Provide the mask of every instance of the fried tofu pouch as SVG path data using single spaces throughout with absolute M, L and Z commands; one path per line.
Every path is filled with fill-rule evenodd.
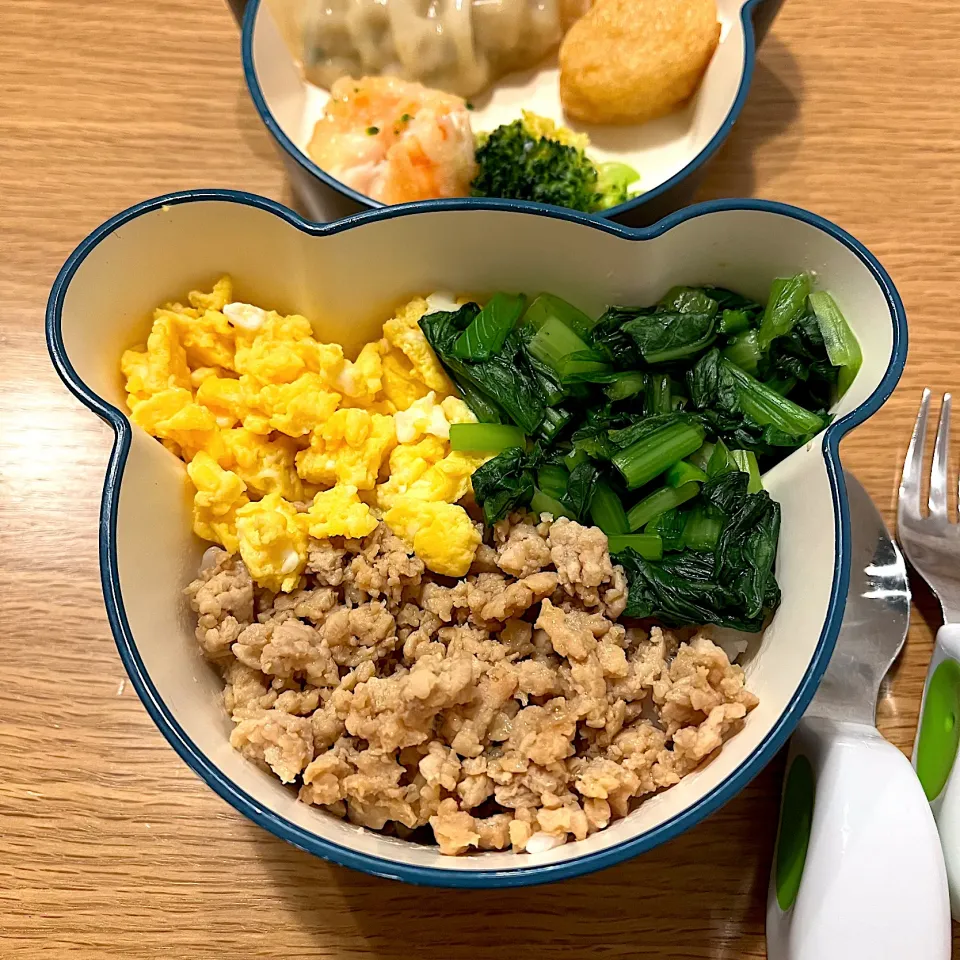
M 695 93 L 720 39 L 716 0 L 596 0 L 591 9 L 569 30 L 560 47 L 560 92 L 564 112 L 573 120 L 599 124 L 639 124 L 669 114 Z

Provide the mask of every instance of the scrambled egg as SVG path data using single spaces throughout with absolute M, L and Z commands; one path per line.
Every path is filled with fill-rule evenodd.
M 462 508 L 445 502 L 434 502 L 418 500 L 410 496 L 400 498 L 383 517 L 388 526 L 412 548 L 428 568 L 438 573 L 461 578 L 467 573 L 482 538 L 480 533 Z
M 306 515 L 309 535 L 318 539 L 340 536 L 357 539 L 369 535 L 376 527 L 378 522 L 368 505 L 360 501 L 357 488 L 347 484 L 342 484 L 316 494 Z
M 207 452 L 201 451 L 187 466 L 187 472 L 197 491 L 194 500 L 194 528 L 196 533 L 204 539 L 220 543 L 231 553 L 236 553 L 240 547 L 236 529 L 236 510 L 249 502 L 245 484 L 236 473 L 224 470 Z
M 240 554 L 250 574 L 260 585 L 276 592 L 289 592 L 296 588 L 306 564 L 308 532 L 295 506 L 273 492 L 258 501 L 245 504 L 236 511 L 236 526 Z
M 147 344 L 124 352 L 121 362 L 132 420 L 184 460 L 195 490 L 193 527 L 197 535 L 241 555 L 254 580 L 274 592 L 297 588 L 306 563 L 308 538 L 363 537 L 372 532 L 381 517 L 435 572 L 458 577 L 468 572 L 481 535 L 458 501 L 471 492 L 471 475 L 487 458 L 449 450 L 449 425 L 476 420 L 454 388 L 419 327 L 418 321 L 430 308 L 426 299 L 414 299 L 384 323 L 382 339 L 367 344 L 352 363 L 338 344 L 318 343 L 308 320 L 235 301 L 231 279 L 224 276 L 209 292 L 191 291 L 187 305 L 172 303 L 156 309 Z
M 336 411 L 323 424 L 316 427 L 311 435 L 309 447 L 297 454 L 297 470 L 304 479 L 320 484 L 330 485 L 340 482 L 352 485 L 363 490 L 370 490 L 375 486 L 382 462 L 397 441 L 393 417 L 357 408 L 344 408 Z

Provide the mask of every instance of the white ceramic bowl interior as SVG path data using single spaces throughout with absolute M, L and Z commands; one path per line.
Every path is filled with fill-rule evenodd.
M 721 40 L 697 92 L 685 106 L 666 117 L 642 125 L 617 127 L 578 124 L 564 118 L 559 95 L 559 73 L 555 56 L 533 70 L 506 76 L 490 91 L 473 99 L 472 125 L 475 132 L 488 131 L 519 118 L 525 108 L 591 136 L 591 156 L 598 161 L 619 160 L 633 166 L 642 176 L 637 186 L 648 195 L 706 154 L 734 112 L 748 66 L 744 8 L 755 4 L 746 0 L 718 0 L 718 13 L 721 26 Z M 313 175 L 322 177 L 330 186 L 366 206 L 375 207 L 381 204 L 359 194 L 319 170 L 305 151 L 328 99 L 328 92 L 304 80 L 280 33 L 265 0 L 249 0 L 245 29 L 251 31 L 250 44 L 244 43 L 245 74 L 256 108 L 279 144 Z M 330 219 L 338 210 L 334 199 L 312 190 L 305 199 L 315 220 Z
M 906 347 L 899 299 L 879 265 L 843 232 L 804 212 L 761 201 L 731 201 L 692 208 L 649 230 L 633 232 L 584 217 L 560 217 L 517 210 L 456 207 L 380 211 L 327 227 L 306 224 L 277 204 L 247 195 L 209 192 L 150 201 L 108 223 L 84 242 L 64 268 L 51 296 L 47 328 L 54 361 L 69 386 L 119 432 L 104 496 L 102 559 L 105 597 L 121 654 L 140 695 L 168 739 L 213 788 L 253 819 L 303 848 L 371 872 L 422 882 L 468 885 L 505 885 L 555 879 L 603 866 L 674 836 L 726 801 L 770 759 L 808 703 L 832 650 L 846 592 L 845 498 L 835 449 L 841 434 L 879 407 L 899 377 Z M 190 490 L 183 463 L 126 419 L 119 360 L 122 349 L 145 338 L 152 308 L 229 272 L 242 299 L 310 318 L 320 339 L 341 341 L 350 353 L 380 334 L 382 322 L 408 297 L 433 291 L 549 290 L 596 314 L 608 303 L 650 303 L 673 284 L 720 284 L 764 300 L 773 277 L 813 270 L 821 286 L 833 293 L 862 344 L 863 366 L 828 431 L 769 471 L 764 483 L 783 508 L 777 571 L 784 599 L 773 623 L 747 659 L 748 685 L 761 701 L 742 729 L 711 763 L 600 833 L 541 854 L 486 853 L 458 858 L 441 857 L 435 849 L 367 832 L 296 801 L 294 792 L 231 749 L 220 678 L 199 654 L 182 588 L 193 578 L 205 545 L 191 533 Z

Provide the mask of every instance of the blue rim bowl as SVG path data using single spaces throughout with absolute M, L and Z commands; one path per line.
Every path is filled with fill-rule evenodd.
M 757 50 L 785 0 L 746 0 L 740 13 L 744 39 L 744 54 L 738 89 L 728 112 L 707 144 L 675 174 L 655 187 L 626 202 L 591 216 L 632 225 L 648 225 L 690 203 L 711 159 L 729 135 L 741 112 L 748 95 L 754 72 Z M 297 195 L 312 216 L 319 220 L 330 219 L 330 209 L 338 217 L 364 209 L 376 209 L 384 205 L 356 191 L 324 171 L 302 150 L 296 146 L 280 126 L 270 109 L 256 70 L 254 55 L 254 30 L 263 0 L 240 0 L 232 4 L 242 27 L 241 49 L 244 78 L 256 111 L 275 142 Z M 514 201 L 542 211 L 547 205 L 523 201 Z M 462 202 L 483 206 L 484 199 L 468 199 Z M 336 196 L 339 202 L 327 202 L 329 196 Z
M 865 247 L 838 226 L 812 213 L 782 203 L 760 200 L 725 200 L 701 204 L 682 210 L 647 228 L 629 228 L 576 213 L 551 208 L 530 210 L 529 206 L 500 200 L 475 203 L 444 201 L 383 208 L 324 225 L 309 222 L 279 203 L 247 193 L 227 190 L 191 190 L 144 201 L 112 217 L 83 240 L 65 262 L 52 287 L 46 311 L 46 340 L 53 365 L 66 386 L 81 402 L 110 425 L 115 434 L 105 478 L 101 503 L 99 551 L 102 586 L 108 618 L 123 664 L 148 713 L 176 752 L 216 793 L 242 814 L 283 840 L 327 860 L 376 875 L 424 885 L 477 888 L 531 885 L 582 875 L 631 858 L 679 835 L 725 804 L 763 769 L 785 742 L 811 700 L 832 654 L 842 617 L 849 580 L 850 552 L 850 518 L 845 484 L 839 456 L 839 444 L 844 435 L 876 412 L 894 389 L 903 371 L 907 350 L 907 324 L 902 302 L 887 272 Z M 679 225 L 719 211 L 766 211 L 800 221 L 826 233 L 859 259 L 879 287 L 892 321 L 892 348 L 886 369 L 872 393 L 857 407 L 828 426 L 823 436 L 822 450 L 832 499 L 835 542 L 834 568 L 827 613 L 811 663 L 785 709 L 755 750 L 723 781 L 682 812 L 650 830 L 610 848 L 560 863 L 505 870 L 452 871 L 398 864 L 323 839 L 271 811 L 223 774 L 180 726 L 146 670 L 127 619 L 119 579 L 117 553 L 117 517 L 121 482 L 131 444 L 132 428 L 126 414 L 94 392 L 76 372 L 65 347 L 61 326 L 65 299 L 73 276 L 99 244 L 138 218 L 166 207 L 211 200 L 245 205 L 267 211 L 308 236 L 330 236 L 377 221 L 445 210 L 503 210 L 579 223 L 602 233 L 637 242 L 657 238 Z

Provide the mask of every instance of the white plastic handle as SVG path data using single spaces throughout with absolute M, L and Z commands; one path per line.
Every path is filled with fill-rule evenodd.
M 939 667 L 947 660 L 960 665 L 960 624 L 944 624 L 938 632 L 935 647 L 925 683 L 917 737 L 914 747 L 913 762 L 919 773 L 918 758 L 922 737 L 927 745 L 932 763 L 927 765 L 923 778 L 938 827 L 946 866 L 953 918 L 960 919 L 960 764 L 956 764 L 956 745 L 949 745 L 951 728 L 960 723 L 957 707 L 960 703 L 960 670 L 942 671 L 939 703 L 928 710 L 928 695 L 932 680 Z M 945 784 L 936 796 L 932 796 L 930 771 L 933 770 L 932 780 L 936 780 L 936 766 L 941 763 L 943 772 L 950 771 Z M 939 738 L 928 728 L 938 724 L 941 728 Z M 943 750 L 949 750 L 949 755 L 943 755 Z
M 951 927 L 946 875 L 935 824 L 923 791 L 907 758 L 872 727 L 811 717 L 802 720 L 791 742 L 787 780 L 798 756 L 808 759 L 814 787 L 808 846 L 796 897 L 784 910 L 778 900 L 777 856 L 772 870 L 767 912 L 767 948 L 769 960 L 948 960 L 951 950 Z M 777 853 L 787 831 L 796 829 L 796 824 L 782 824 Z

